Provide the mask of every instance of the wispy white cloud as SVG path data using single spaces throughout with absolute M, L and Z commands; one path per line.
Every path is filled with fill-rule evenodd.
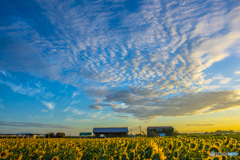
M 43 109 L 41 109 L 41 112 L 49 112 L 47 110 Z
M 226 84 L 230 82 L 231 80 L 231 78 L 226 78 L 222 80 L 221 79 L 220 84 Z
M 72 98 L 73 98 L 81 93 L 79 92 L 81 91 L 75 91 L 74 93 L 73 91 Z
M 42 101 L 42 102 L 49 110 L 53 110 L 55 108 L 55 104 L 51 102 Z
M 70 118 L 65 119 L 70 122 L 74 122 L 81 123 L 93 122 L 95 120 L 91 119 L 78 119 Z
M 101 117 L 101 115 L 103 111 L 98 111 L 100 112 L 93 112 L 95 113 L 90 112 L 88 115 L 88 117 L 94 118 L 95 119 Z
M 0 73 L 6 77 L 7 77 L 7 76 L 6 72 L 2 70 L 1 72 L 0 70 Z
M 54 94 L 50 92 L 47 92 L 43 94 L 43 97 L 46 98 L 53 98 L 55 95 Z
M 66 112 L 73 109 L 71 106 L 70 106 L 66 108 L 63 112 Z
M 76 101 L 73 101 L 70 103 L 71 105 L 80 103 L 82 101 L 80 100 Z
M 82 111 L 77 110 L 79 109 L 75 109 L 71 111 L 73 112 L 72 113 L 77 115 L 81 115 L 85 113 Z
M 13 92 L 16 92 L 20 94 L 25 94 L 31 96 L 33 96 L 42 92 L 43 91 L 39 88 L 34 88 L 27 86 L 23 86 L 22 84 L 18 85 L 15 84 L 11 82 L 4 81 L 0 79 L 0 82 L 1 84 L 5 84 L 11 88 Z

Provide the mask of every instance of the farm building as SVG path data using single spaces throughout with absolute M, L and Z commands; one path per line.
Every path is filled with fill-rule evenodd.
M 118 137 L 126 137 L 128 136 L 128 132 L 129 132 L 127 127 L 122 127 L 120 128 L 95 128 L 94 127 L 93 132 L 95 136 L 95 138 L 103 138 Z
M 83 132 L 79 133 L 80 138 L 87 138 L 92 136 L 92 132 Z
M 147 135 L 148 137 L 161 136 L 172 136 L 174 129 L 172 126 L 158 126 L 156 127 L 148 127 L 147 130 Z

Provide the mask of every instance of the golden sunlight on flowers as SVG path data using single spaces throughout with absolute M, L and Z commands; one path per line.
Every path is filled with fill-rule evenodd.
M 72 159 L 81 160 L 90 159 L 94 160 L 107 159 L 126 159 L 130 160 L 137 159 L 150 159 L 167 160 L 174 159 L 172 160 L 185 159 L 207 159 L 222 160 L 230 158 L 238 160 L 239 156 L 215 156 L 211 157 L 210 152 L 240 152 L 240 135 L 233 135 L 231 136 L 218 136 L 213 137 L 207 136 L 198 136 L 194 137 L 190 136 L 173 137 L 162 137 L 146 138 L 142 137 L 130 138 L 103 138 L 105 139 L 98 138 L 94 139 L 62 138 L 53 138 L 43 139 L 39 138 L 35 139 L 16 139 L 6 138 L 0 139 L 0 159 L 7 159 L 20 160 L 31 159 L 42 160 L 51 158 L 51 160 Z

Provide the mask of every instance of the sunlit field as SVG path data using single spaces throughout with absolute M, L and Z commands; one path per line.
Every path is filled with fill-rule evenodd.
M 156 160 L 163 159 L 214 159 L 239 159 L 240 156 L 232 156 L 210 157 L 210 151 L 221 152 L 236 152 L 240 153 L 240 138 L 239 134 L 234 136 L 213 136 L 205 137 L 201 136 L 197 137 L 188 137 L 184 136 L 176 137 L 163 137 L 145 138 L 141 137 L 137 138 L 116 138 L 94 139 L 66 138 L 36 138 L 38 139 L 30 138 L 20 138 L 16 139 L 10 138 L 6 138 L 0 139 L 0 159 L 25 160 L 33 160 L 37 159 L 50 160 L 66 159 L 71 160 L 111 160 L 143 160 L 152 159 Z

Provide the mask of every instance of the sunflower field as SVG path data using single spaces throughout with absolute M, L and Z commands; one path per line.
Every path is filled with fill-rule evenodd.
M 212 159 L 217 160 L 236 159 L 240 159 L 240 138 L 225 137 L 224 138 L 210 137 L 178 137 L 162 137 L 146 138 L 142 137 L 136 138 L 116 138 L 94 139 L 64 138 L 44 138 L 46 139 L 38 138 L 36 139 L 32 138 L 12 139 L 10 138 L 0 139 L 0 159 L 13 160 L 65 160 L 63 159 L 70 160 L 180 160 L 182 159 L 187 160 L 204 159 L 208 160 Z M 210 151 L 219 152 L 238 152 L 238 156 L 219 156 L 210 157 Z

